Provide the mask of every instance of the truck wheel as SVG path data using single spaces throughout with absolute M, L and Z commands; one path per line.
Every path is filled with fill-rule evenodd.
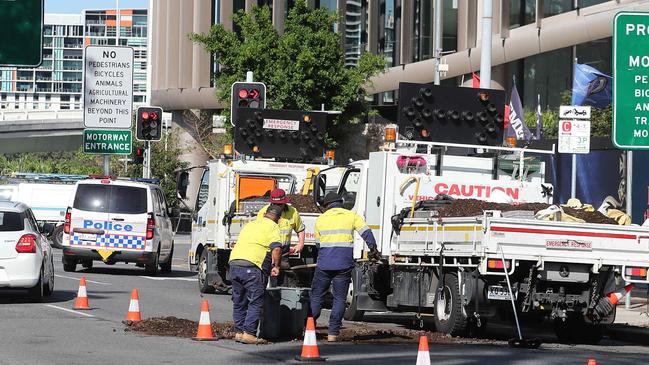
M 364 310 L 357 310 L 357 297 L 354 296 L 354 275 L 352 275 L 352 281 L 350 285 L 350 288 L 348 292 L 347 301 L 347 307 L 344 314 L 343 319 L 350 321 L 362 321 L 364 314 Z
M 160 255 L 159 248 L 156 254 L 155 254 L 153 262 L 145 264 L 145 273 L 151 276 L 153 276 L 157 275 L 159 262 L 159 257 Z
M 161 272 L 166 273 L 170 273 L 172 270 L 172 264 L 174 249 L 174 245 L 172 241 L 172 244 L 171 249 L 167 262 L 160 264 L 160 266 Z
M 468 320 L 463 314 L 460 295 L 458 285 L 458 277 L 456 272 L 453 272 L 444 274 L 444 282 L 439 281 L 435 297 L 435 304 L 434 308 L 435 312 L 434 321 L 437 331 L 455 336 L 461 336 L 466 334 Z
M 76 259 L 68 258 L 64 255 L 62 259 L 63 267 L 65 272 L 74 272 L 76 271 L 77 261 Z
M 198 269 L 198 276 L 197 274 L 198 279 L 199 291 L 203 293 L 211 294 L 215 292 L 215 288 L 207 282 L 207 256 L 208 252 L 206 247 L 202 252 L 199 260 Z
M 51 238 L 52 246 L 56 248 L 62 248 L 63 236 L 64 232 L 63 231 L 63 225 L 60 225 L 55 228 L 50 237 Z

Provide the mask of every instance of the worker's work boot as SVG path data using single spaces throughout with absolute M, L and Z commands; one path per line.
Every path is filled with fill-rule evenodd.
M 237 342 L 241 342 L 241 341 L 243 334 L 238 332 L 239 333 L 235 333 L 234 340 Z
M 327 338 L 327 342 L 338 342 L 339 340 L 339 336 L 337 335 L 328 334 Z
M 240 341 L 241 343 L 250 344 L 265 344 L 268 342 L 265 340 L 257 337 L 247 333 L 243 333 Z

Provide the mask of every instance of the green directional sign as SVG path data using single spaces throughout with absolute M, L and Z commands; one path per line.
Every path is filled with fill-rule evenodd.
M 100 129 L 85 129 L 83 136 L 83 149 L 84 153 L 93 154 L 108 154 L 127 155 L 132 153 L 132 134 L 131 130 L 118 130 L 112 129 L 108 130 Z
M 35 67 L 39 66 L 42 60 L 43 9 L 43 0 L 0 0 L 0 24 L 2 24 L 2 29 L 0 32 L 0 66 L 12 66 Z
M 649 149 L 649 46 L 649 13 L 620 12 L 616 15 L 613 24 L 613 78 L 614 82 L 613 101 L 613 129 L 612 138 L 613 142 L 618 148 L 631 149 Z

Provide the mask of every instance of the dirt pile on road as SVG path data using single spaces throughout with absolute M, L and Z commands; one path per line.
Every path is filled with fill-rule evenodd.
M 517 211 L 531 211 L 535 213 L 541 210 L 548 208 L 551 204 L 537 203 L 527 203 L 515 205 L 500 203 L 494 203 L 473 199 L 457 199 L 438 210 L 440 217 L 461 217 L 482 215 L 484 210 Z M 615 220 L 608 217 L 598 212 L 589 212 L 572 208 L 563 207 L 564 212 L 575 217 L 583 220 L 589 223 L 612 224 L 618 224 Z
M 315 204 L 311 195 L 290 194 L 286 196 L 290 199 L 290 204 L 297 209 L 298 213 L 319 213 L 321 212 Z
M 148 335 L 173 337 L 192 338 L 196 336 L 198 326 L 198 322 L 171 316 L 172 317 L 156 317 L 143 320 L 138 322 L 128 321 L 122 322 L 126 325 L 125 332 L 135 332 Z M 213 322 L 212 327 L 213 333 L 219 338 L 229 339 L 234 338 L 233 325 L 231 322 L 221 323 Z

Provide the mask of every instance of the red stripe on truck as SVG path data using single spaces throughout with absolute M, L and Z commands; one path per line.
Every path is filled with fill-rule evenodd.
M 572 231 L 559 230 L 541 229 L 524 228 L 506 227 L 490 226 L 491 231 L 505 232 L 522 233 L 537 233 L 555 235 L 568 235 L 588 237 L 617 238 L 615 239 L 629 239 L 636 240 L 638 236 L 627 234 L 605 233 L 590 232 Z

